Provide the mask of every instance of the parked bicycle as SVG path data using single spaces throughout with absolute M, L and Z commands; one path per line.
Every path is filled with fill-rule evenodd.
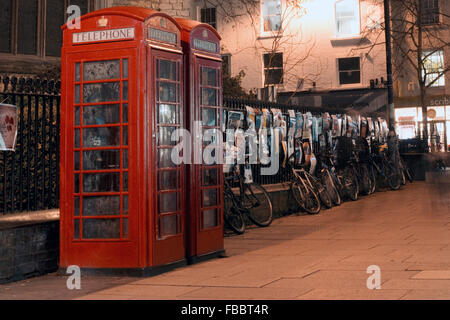
M 224 176 L 224 220 L 231 229 L 238 234 L 244 233 L 246 228 L 245 217 L 258 226 L 262 227 L 266 227 L 270 225 L 273 219 L 272 204 L 269 195 L 263 186 L 259 185 L 258 183 L 246 181 L 241 169 L 236 166 L 233 166 L 230 174 Z

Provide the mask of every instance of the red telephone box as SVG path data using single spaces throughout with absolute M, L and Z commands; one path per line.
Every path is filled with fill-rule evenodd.
M 186 93 L 186 105 L 189 110 L 187 114 L 187 128 L 191 132 L 193 149 L 191 163 L 187 169 L 187 196 L 190 201 L 186 224 L 187 228 L 187 241 L 188 247 L 187 254 L 188 262 L 193 262 L 224 254 L 223 227 L 223 173 L 221 160 L 210 163 L 205 162 L 203 155 L 206 147 L 217 153 L 217 159 L 222 159 L 222 145 L 219 144 L 221 132 L 222 114 L 222 60 L 220 54 L 220 36 L 214 28 L 207 24 L 196 21 L 180 18 L 175 18 L 181 27 L 182 44 L 185 55 Z M 196 128 L 201 128 L 204 135 L 202 140 L 196 132 Z M 196 159 L 195 154 L 198 150 L 202 154 Z
M 61 233 L 60 266 L 78 265 L 83 268 L 99 268 L 148 274 L 186 263 L 185 228 L 185 165 L 175 165 L 171 160 L 171 152 L 175 144 L 171 140 L 171 133 L 176 129 L 185 126 L 183 58 L 179 23 L 166 14 L 148 9 L 132 7 L 114 7 L 91 12 L 81 17 L 81 29 L 69 29 L 63 26 L 61 133 Z

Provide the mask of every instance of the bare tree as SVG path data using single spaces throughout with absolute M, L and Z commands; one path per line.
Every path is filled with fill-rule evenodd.
M 260 0 L 233 0 L 229 1 L 211 0 L 202 0 L 204 7 L 215 7 L 218 16 L 226 22 L 238 25 L 243 19 L 250 21 L 251 29 L 253 32 L 255 40 L 243 47 L 239 48 L 239 52 L 249 49 L 254 50 L 259 56 L 262 52 L 265 56 L 264 60 L 265 70 L 263 88 L 272 85 L 280 85 L 284 83 L 297 83 L 300 77 L 300 71 L 308 59 L 312 57 L 312 53 L 315 43 L 314 38 L 304 39 L 300 28 L 294 27 L 306 13 L 304 5 L 307 0 L 282 0 L 282 5 L 273 8 L 273 20 L 264 20 L 260 18 L 263 14 L 260 4 Z M 318 76 L 321 72 L 320 63 L 316 63 L 317 67 L 315 71 L 306 73 L 301 70 L 301 78 L 304 83 L 316 81 Z M 279 53 L 282 53 L 282 76 L 277 76 L 273 70 L 279 68 L 280 62 L 280 57 Z M 298 89 L 296 85 L 292 97 Z M 261 37 L 261 30 L 264 30 L 264 36 Z
M 443 83 L 445 76 L 450 70 L 450 64 L 443 60 L 444 51 L 450 47 L 449 24 L 449 14 L 442 10 L 448 10 L 450 0 L 391 0 L 391 15 L 392 61 L 394 68 L 394 78 L 399 79 L 408 79 L 413 74 L 418 85 L 422 110 L 423 132 L 424 139 L 428 137 L 427 120 L 427 103 L 426 99 L 429 89 L 437 84 Z M 367 28 L 364 33 L 384 33 L 385 21 L 379 29 Z M 384 42 L 378 41 L 369 46 L 373 47 L 386 44 Z

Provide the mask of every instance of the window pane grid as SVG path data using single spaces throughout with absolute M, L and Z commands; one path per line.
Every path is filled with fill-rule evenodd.
M 125 162 L 123 157 L 128 155 L 128 79 L 122 76 L 128 74 L 128 58 L 102 61 L 81 61 L 76 63 L 76 76 L 80 90 L 80 100 L 77 106 L 77 125 L 73 128 L 78 131 L 76 147 L 74 151 L 79 155 L 79 162 L 75 170 L 78 186 L 77 206 L 80 218 L 77 226 L 79 234 L 74 234 L 75 239 L 83 240 L 96 239 L 121 239 L 126 240 L 128 236 L 129 203 L 128 182 L 128 158 Z M 99 139 L 106 137 L 106 142 L 91 143 L 87 138 L 91 137 L 95 140 L 97 134 Z M 105 97 L 101 95 L 106 91 L 115 90 L 117 86 L 117 92 Z M 99 87 L 109 83 L 114 87 Z M 124 117 L 124 105 L 126 105 L 126 113 Z M 93 89 L 86 94 L 86 89 Z

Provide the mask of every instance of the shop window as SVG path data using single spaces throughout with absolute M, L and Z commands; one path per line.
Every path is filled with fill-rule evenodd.
M 439 0 L 422 0 L 421 3 L 422 6 L 421 11 L 421 24 L 424 25 L 430 25 L 439 23 Z
M 341 0 L 336 2 L 335 7 L 336 38 L 358 36 L 360 33 L 360 17 L 359 0 Z
M 283 53 L 269 53 L 263 55 L 264 66 L 265 86 L 269 85 L 278 84 L 283 84 Z
M 281 0 L 263 0 L 261 5 L 262 9 L 262 15 L 263 32 L 280 31 L 282 26 L 281 5 Z
M 360 57 L 354 57 L 352 58 L 338 58 L 339 82 L 340 85 L 349 84 L 357 84 L 361 82 L 360 65 Z
M 212 7 L 214 8 L 201 8 L 200 11 L 200 21 L 211 25 L 212 27 L 216 28 L 216 8 Z
M 444 55 L 443 50 L 437 50 L 435 51 L 424 51 L 422 56 L 423 60 L 424 70 L 422 70 L 422 75 L 425 79 L 425 85 L 433 87 L 441 86 L 445 86 L 444 65 Z

